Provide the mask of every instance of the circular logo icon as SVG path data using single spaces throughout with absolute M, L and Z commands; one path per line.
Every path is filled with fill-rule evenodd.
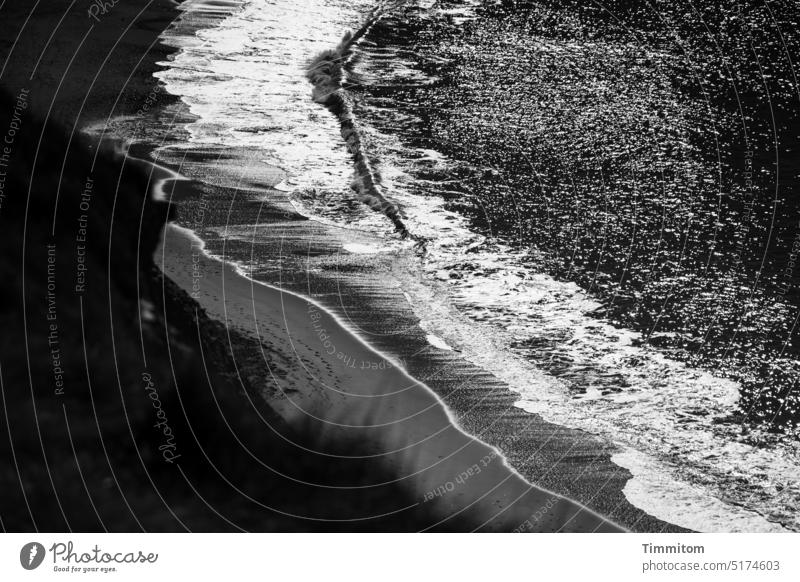
M 20 552 L 20 562 L 23 568 L 27 570 L 32 570 L 40 566 L 44 559 L 46 552 L 44 547 L 42 544 L 35 542 L 30 542 L 23 546 Z

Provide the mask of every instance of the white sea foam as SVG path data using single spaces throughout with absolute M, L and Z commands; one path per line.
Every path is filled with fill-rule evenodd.
M 695 531 L 728 533 L 733 532 L 767 532 L 774 533 L 787 531 L 778 524 L 770 522 L 758 513 L 723 502 L 709 494 L 705 488 L 678 481 L 670 477 L 669 469 L 659 464 L 654 458 L 628 448 L 612 457 L 612 461 L 632 472 L 633 478 L 628 481 L 623 491 L 631 503 L 646 510 L 650 514 L 663 520 Z
M 453 348 L 449 345 L 441 338 L 433 334 L 426 334 L 426 339 L 428 343 L 437 348 L 442 350 L 449 351 L 453 351 Z
M 286 171 L 289 176 L 284 185 L 290 190 L 321 188 L 348 194 L 352 169 L 347 152 L 339 136 L 338 121 L 310 99 L 311 88 L 304 76 L 305 67 L 314 54 L 337 44 L 343 32 L 358 25 L 360 17 L 373 4 L 368 1 L 337 2 L 330 0 L 305 0 L 301 3 L 285 0 L 253 0 L 244 2 L 242 8 L 212 28 L 200 30 L 186 38 L 167 33 L 168 43 L 180 48 L 156 75 L 171 93 L 179 95 L 198 119 L 187 127 L 193 144 L 250 146 L 266 152 L 265 161 Z M 183 11 L 203 10 L 203 2 L 184 3 Z
M 380 247 L 358 243 L 352 242 L 354 243 L 344 243 L 342 246 L 343 249 L 351 253 L 358 254 L 375 254 L 386 251 L 386 249 Z

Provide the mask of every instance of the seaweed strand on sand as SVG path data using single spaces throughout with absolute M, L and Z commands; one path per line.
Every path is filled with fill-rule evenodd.
M 361 136 L 343 84 L 346 68 L 353 58 L 353 48 L 357 43 L 382 16 L 400 4 L 395 2 L 381 5 L 370 13 L 362 26 L 354 32 L 347 32 L 335 48 L 325 50 L 312 59 L 307 68 L 306 77 L 313 86 L 312 99 L 317 103 L 323 105 L 338 118 L 341 128 L 341 134 L 353 159 L 356 171 L 352 186 L 360 201 L 389 218 L 403 238 L 411 235 L 402 220 L 397 206 L 385 197 L 365 152 Z

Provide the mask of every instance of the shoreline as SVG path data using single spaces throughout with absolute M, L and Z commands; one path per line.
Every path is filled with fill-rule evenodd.
M 170 195 L 180 212 L 177 224 L 185 229 L 188 225 L 214 260 L 223 260 L 231 271 L 318 302 L 393 361 L 403 362 L 406 371 L 432 388 L 466 432 L 500 450 L 526 481 L 583 503 L 636 531 L 686 531 L 657 519 L 630 504 L 622 492 L 631 474 L 610 460 L 617 449 L 593 435 L 543 420 L 537 415 L 528 413 L 516 406 L 518 396 L 495 377 L 464 360 L 458 352 L 433 349 L 401 292 L 396 288 L 389 294 L 369 281 L 390 269 L 385 262 L 394 260 L 390 254 L 369 255 L 369 266 L 363 262 L 364 256 L 342 251 L 359 243 L 358 232 L 333 228 L 299 216 L 283 199 L 283 193 L 269 186 L 282 180 L 281 172 L 258 166 L 244 175 L 229 160 L 248 153 L 200 147 L 180 149 L 180 157 L 173 156 L 168 149 L 158 151 L 158 161 L 177 171 L 184 171 L 196 182 L 178 182 Z M 183 288 L 192 291 L 191 273 L 185 274 Z M 174 267 L 191 270 L 194 258 Z M 260 181 L 249 178 L 254 169 L 259 173 Z M 338 273 L 332 280 L 323 271 Z M 224 321 L 225 313 L 218 311 L 218 319 Z M 279 350 L 286 341 L 277 341 Z
M 379 350 L 404 363 L 409 374 L 432 387 L 467 433 L 502 451 L 527 481 L 584 503 L 628 527 L 641 531 L 685 531 L 650 516 L 629 503 L 622 491 L 631 473 L 610 461 L 616 449 L 591 434 L 547 422 L 516 407 L 517 395 L 489 372 L 465 361 L 458 353 L 432 350 L 407 299 L 398 293 L 385 256 L 371 264 L 342 250 L 358 247 L 358 232 L 307 219 L 275 188 L 283 178 L 255 147 L 225 147 L 211 143 L 190 143 L 207 130 L 216 131 L 213 119 L 202 120 L 201 108 L 192 112 L 200 124 L 192 130 L 192 120 L 185 121 L 190 144 L 170 144 L 157 148 L 155 159 L 198 183 L 174 188 L 172 200 L 181 210 L 177 223 L 192 229 L 206 244 L 210 254 L 242 267 L 249 277 L 308 297 L 324 305 Z M 252 140 L 270 124 L 253 121 L 241 130 Z M 321 111 L 308 112 L 327 121 L 329 113 L 308 101 Z M 175 45 L 186 43 L 191 53 L 191 43 L 176 33 Z M 180 61 L 179 70 L 185 70 L 192 63 Z M 168 73 L 158 75 L 162 80 L 171 78 Z
M 242 277 L 232 266 L 206 255 L 198 258 L 194 251 L 204 245 L 187 230 L 169 225 L 157 255 L 164 274 L 193 296 L 209 316 L 246 334 L 261 344 L 289 343 L 297 368 L 303 368 L 311 385 L 297 386 L 299 378 L 272 376 L 277 389 L 264 387 L 264 398 L 289 426 L 298 427 L 323 447 L 328 441 L 368 443 L 369 454 L 353 457 L 379 457 L 398 481 L 407 481 L 419 503 L 432 503 L 442 523 L 458 515 L 479 530 L 513 531 L 528 527 L 541 531 L 615 531 L 615 527 L 587 509 L 549 491 L 532 486 L 506 464 L 497 451 L 459 429 L 443 403 L 430 389 L 414 380 L 391 359 L 373 349 L 319 305 L 309 299 Z M 198 265 L 202 276 L 201 290 L 196 285 L 190 264 Z M 271 313 L 280 305 L 281 318 Z M 274 351 L 264 357 L 275 358 Z
M 276 463 L 273 449 L 305 456 L 306 465 L 281 486 L 270 485 L 270 493 L 298 498 L 291 502 L 302 508 L 302 495 L 317 492 L 313 486 L 310 491 L 293 481 L 303 479 L 313 482 L 307 474 L 325 470 L 338 471 L 340 465 L 329 462 L 336 457 L 341 464 L 343 476 L 361 476 L 362 481 L 342 481 L 326 473 L 323 487 L 353 488 L 352 492 L 382 490 L 373 501 L 348 498 L 343 502 L 335 493 L 313 503 L 313 511 L 328 511 L 327 504 L 341 503 L 342 514 L 349 506 L 364 512 L 365 523 L 375 518 L 367 516 L 370 508 L 391 506 L 393 496 L 409 501 L 405 496 L 412 481 L 410 500 L 423 511 L 411 509 L 413 520 L 375 520 L 380 530 L 412 529 L 410 523 L 420 524 L 418 528 L 470 529 L 459 519 L 473 512 L 469 499 L 479 507 L 474 513 L 487 519 L 486 529 L 527 530 L 553 519 L 558 522 L 550 496 L 542 497 L 542 491 L 575 498 L 628 527 L 642 531 L 684 531 L 652 517 L 630 503 L 623 491 L 632 480 L 628 471 L 613 464 L 615 448 L 580 430 L 568 429 L 514 407 L 516 396 L 492 374 L 463 360 L 461 354 L 431 349 L 420 323 L 397 289 L 387 289 L 376 283 L 391 257 L 380 257 L 375 268 L 356 256 L 341 252 L 346 247 L 330 232 L 335 230 L 302 218 L 270 194 L 271 170 L 253 166 L 263 163 L 243 150 L 187 148 L 182 157 L 165 163 L 171 173 L 191 168 L 190 181 L 163 186 L 175 179 L 175 174 L 163 174 L 160 193 L 178 206 L 180 224 L 211 199 L 213 208 L 189 225 L 202 236 L 212 255 L 227 256 L 227 249 L 238 264 L 254 263 L 252 278 L 272 282 L 294 297 L 283 324 L 289 322 L 292 333 L 282 334 L 279 320 L 270 326 L 253 326 L 252 310 L 268 310 L 271 301 L 252 301 L 254 295 L 265 294 L 275 300 L 275 293 L 265 293 L 259 284 L 245 282 L 232 262 L 221 268 L 212 264 L 217 259 L 199 259 L 176 252 L 169 265 L 173 272 L 188 268 L 181 275 L 189 295 L 195 291 L 191 270 L 227 277 L 237 299 L 231 311 L 218 296 L 207 297 L 209 313 L 250 326 L 275 351 L 263 350 L 231 330 L 209 333 L 193 316 L 197 307 L 174 288 L 163 288 L 164 329 L 146 322 L 146 333 L 132 325 L 116 333 L 131 333 L 131 351 L 141 336 L 147 333 L 167 339 L 165 343 L 148 343 L 148 358 L 155 365 L 165 364 L 158 378 L 167 414 L 180 420 L 178 446 L 189 445 L 189 436 L 209 441 L 183 459 L 199 479 L 219 478 L 208 468 L 199 469 L 209 451 L 224 465 L 226 451 L 213 449 L 220 444 L 200 434 L 204 429 L 234 448 L 245 434 L 252 450 L 261 450 L 271 468 Z M 81 99 L 85 73 L 72 81 L 71 92 L 34 92 L 35 106 L 42 113 L 52 104 L 50 97 L 59 97 L 53 110 L 77 127 L 104 126 L 107 119 L 133 113 L 138 124 L 155 121 L 155 111 L 168 111 L 167 116 L 184 109 L 179 97 L 160 91 L 152 109 L 139 113 L 154 86 L 161 86 L 152 75 L 167 52 L 163 42 L 153 43 L 153 30 L 171 24 L 178 15 L 174 2 L 158 2 L 158 11 L 146 15 L 145 33 L 119 51 L 126 52 L 121 62 L 110 72 L 103 71 L 102 86 L 96 86 L 84 109 Z M 152 509 L 158 505 L 158 498 L 147 503 L 147 528 L 178 529 L 188 515 L 192 529 L 228 528 L 232 524 L 219 516 L 203 517 L 209 510 L 197 499 L 184 503 L 181 495 L 191 495 L 193 487 L 185 488 L 171 497 L 179 517 L 175 523 Z M 214 496 L 230 486 L 223 480 L 204 492 L 246 528 L 311 529 L 287 518 L 283 523 L 271 513 L 246 516 L 250 500 L 237 498 L 229 502 Z M 446 460 L 422 462 L 429 451 L 418 456 L 392 444 L 409 437 L 399 427 L 412 423 L 419 433 L 411 446 L 422 447 L 419 441 L 439 442 L 435 450 L 457 450 L 463 445 L 464 454 Z M 323 365 L 312 353 L 329 349 L 319 331 L 329 335 L 331 325 L 338 330 L 333 355 L 346 354 L 327 363 L 339 373 L 313 367 Z M 369 448 L 352 458 L 352 453 L 333 442 L 350 438 L 347 433 L 370 431 L 383 433 L 380 438 L 360 438 Z M 415 394 L 412 400 L 420 405 L 407 409 L 408 403 L 354 409 L 346 401 L 392 401 L 401 394 Z M 109 47 L 114 39 L 113 22 L 135 15 L 139 9 L 118 5 L 104 23 Z M 251 468 L 235 464 L 256 461 L 248 457 L 250 450 L 228 453 L 230 474 L 239 477 Z M 114 316 L 117 327 L 120 321 L 138 317 L 141 325 L 148 310 L 133 301 Z M 492 490 L 491 484 L 523 494 L 522 502 L 514 502 L 514 493 L 496 499 L 481 499 L 478 493 Z M 58 62 L 43 60 L 38 71 L 47 71 L 45 83 L 54 83 L 61 73 Z M 248 391 L 273 375 L 276 383 L 285 386 L 283 392 Z M 242 490 L 255 497 L 268 478 L 263 470 L 259 481 L 254 476 Z M 89 289 L 102 290 L 101 263 L 93 264 Z M 383 388 L 383 378 L 400 386 L 396 394 L 377 392 L 382 398 L 371 398 L 374 387 Z M 594 513 L 583 513 L 570 527 L 593 529 Z M 258 255 L 264 249 L 266 257 L 255 257 L 256 227 L 277 230 L 258 241 Z M 436 515 L 453 517 L 440 524 L 426 520 L 427 507 L 437 506 Z M 332 376 L 350 379 L 362 391 L 351 395 Z M 138 68 L 129 85 L 129 67 L 141 62 L 141 51 L 152 51 L 144 67 Z M 168 371 L 160 348 L 175 357 L 181 371 Z M 193 367 L 205 356 L 214 385 Z M 234 439 L 224 433 L 224 423 L 243 423 Z M 143 276 L 139 287 L 158 289 L 158 277 Z M 217 400 L 230 399 L 222 419 L 215 416 Z M 178 324 L 173 316 L 176 305 L 182 305 L 189 315 Z M 324 389 L 303 394 L 303 389 L 326 377 Z M 179 474 L 163 471 L 159 485 L 169 484 Z M 105 111 L 116 98 L 120 84 L 124 95 L 113 111 Z M 69 371 L 80 370 L 81 358 L 68 359 Z M 123 222 L 127 217 L 122 206 L 110 217 Z M 371 459 L 391 459 L 379 467 L 364 462 Z M 194 406 L 207 405 L 211 411 L 192 409 L 191 399 L 198 398 Z M 240 160 L 250 161 L 246 176 L 241 173 Z M 242 229 L 227 240 L 228 227 Z M 215 290 L 226 294 L 231 290 L 220 283 Z M 262 434 L 264 417 L 273 425 Z M 282 450 L 283 439 L 298 439 Z M 91 59 L 97 69 L 104 54 Z M 317 417 L 307 426 L 307 410 Z M 263 397 L 266 404 L 257 407 L 256 396 Z M 212 400 L 203 391 L 217 390 Z M 498 516 L 496 508 L 512 507 Z M 313 313 L 308 305 L 323 305 Z M 257 363 L 237 359 L 242 354 Z M 175 226 L 166 226 L 166 233 L 174 233 Z M 315 447 L 331 446 L 318 454 Z M 77 483 L 74 472 L 64 473 Z M 398 361 L 407 372 L 396 370 Z M 155 452 L 161 440 L 151 443 Z M 244 207 L 232 208 L 244 199 Z M 527 489 L 531 482 L 542 486 Z M 480 465 L 489 456 L 488 467 Z M 307 409 L 295 405 L 304 401 Z M 135 146 L 150 152 L 152 148 Z
M 517 395 L 490 373 L 466 361 L 456 353 L 431 349 L 418 319 L 391 276 L 390 257 L 375 257 L 375 262 L 342 251 L 358 245 L 358 230 L 343 229 L 301 216 L 285 194 L 273 189 L 284 178 L 270 168 L 261 143 L 272 129 L 268 120 L 238 116 L 230 121 L 254 146 L 221 146 L 211 138 L 222 127 L 216 118 L 203 119 L 205 105 L 191 111 L 198 122 L 185 120 L 189 144 L 170 144 L 157 148 L 155 159 L 198 183 L 195 187 L 176 187 L 171 199 L 181 210 L 178 223 L 193 230 L 205 243 L 210 254 L 240 266 L 250 278 L 310 297 L 346 322 L 375 348 L 405 363 L 408 373 L 431 387 L 468 433 L 501 450 L 527 481 L 584 503 L 628 527 L 642 531 L 684 531 L 635 509 L 621 493 L 631 473 L 610 462 L 616 448 L 590 434 L 547 422 L 516 407 Z M 194 58 L 213 59 L 213 54 L 206 54 L 176 31 L 173 45 L 187 45 L 187 53 L 177 61 L 177 76 L 167 71 L 156 76 L 168 82 L 166 87 L 180 95 Z M 301 111 L 331 130 L 336 120 L 307 97 L 310 86 L 300 93 L 290 92 Z M 215 101 L 210 108 L 226 112 L 233 105 Z M 199 71 L 201 82 L 212 68 L 205 64 Z M 342 31 L 325 31 L 338 39 Z M 335 141 L 341 146 L 341 137 L 335 129 Z M 279 143 L 279 151 L 293 141 Z

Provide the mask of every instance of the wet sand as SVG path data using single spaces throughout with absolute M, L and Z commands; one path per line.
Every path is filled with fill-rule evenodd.
M 271 188 L 283 179 L 282 173 L 261 161 L 258 150 L 199 146 L 191 148 L 160 148 L 159 161 L 193 180 L 179 183 L 167 193 L 178 208 L 179 224 L 189 227 L 203 239 L 210 254 L 241 265 L 252 279 L 307 297 L 320 304 L 390 360 L 401 362 L 405 371 L 435 392 L 464 431 L 502 452 L 509 465 L 528 482 L 581 503 L 633 531 L 673 532 L 686 530 L 660 520 L 631 504 L 623 491 L 632 474 L 610 460 L 619 448 L 590 433 L 561 426 L 518 408 L 519 396 L 497 377 L 466 360 L 459 352 L 439 349 L 430 344 L 405 294 L 419 267 L 418 260 L 370 247 L 371 253 L 350 252 L 374 244 L 356 230 L 337 228 L 301 217 L 287 201 L 285 193 Z M 262 342 L 268 342 L 270 354 L 284 353 L 284 339 L 270 337 L 262 331 Z M 288 371 L 296 358 L 291 352 L 282 364 Z M 169 260 L 183 260 L 176 254 Z
M 208 315 L 245 334 L 262 347 L 264 360 L 271 363 L 272 377 L 263 379 L 263 397 L 288 425 L 302 431 L 324 450 L 330 443 L 357 443 L 358 458 L 378 458 L 415 494 L 419 504 L 427 504 L 444 522 L 453 518 L 464 520 L 475 530 L 584 531 L 618 531 L 622 529 L 580 505 L 551 492 L 532 486 L 511 469 L 497 450 L 463 432 L 433 392 L 399 368 L 397 362 L 366 344 L 319 304 L 301 296 L 245 278 L 230 266 L 204 254 L 201 243 L 190 231 L 171 225 L 166 229 L 162 248 L 156 254 L 156 260 L 166 275 L 194 297 Z

